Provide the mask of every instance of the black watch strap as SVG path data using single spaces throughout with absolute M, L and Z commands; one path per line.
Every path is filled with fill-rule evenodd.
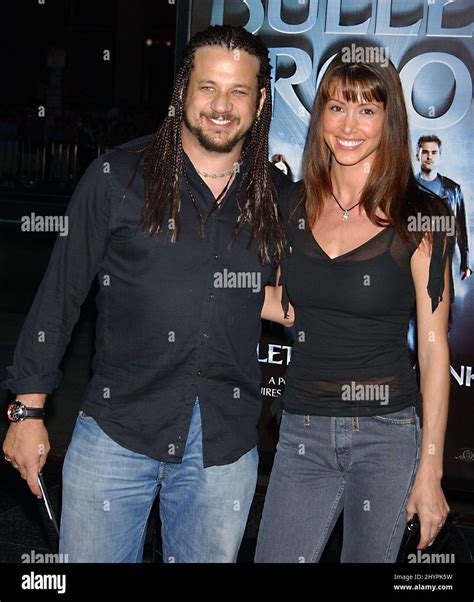
M 42 408 L 34 408 L 26 407 L 25 405 L 26 414 L 25 418 L 38 418 L 36 419 L 44 418 L 45 412 L 46 411 Z
M 22 421 L 29 418 L 38 419 L 43 419 L 45 415 L 45 411 L 44 408 L 27 407 L 21 401 L 15 400 L 8 408 L 7 414 L 10 421 L 15 422 Z

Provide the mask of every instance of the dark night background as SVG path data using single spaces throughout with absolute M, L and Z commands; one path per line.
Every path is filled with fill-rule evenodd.
M 156 131 L 167 110 L 174 75 L 177 4 L 164 0 L 14 0 L 0 3 L 0 49 L 3 83 L 0 99 L 0 252 L 0 310 L 26 313 L 44 271 L 55 237 L 55 233 L 21 232 L 21 217 L 27 215 L 63 215 L 71 194 L 84 170 L 95 157 L 109 148 L 140 136 Z M 0 367 L 9 364 L 12 340 L 2 340 Z M 2 339 L 9 338 L 12 319 L 2 323 Z
M 154 130 L 165 112 L 173 76 L 175 43 L 176 5 L 165 0 L 61 0 L 44 0 L 46 4 L 39 4 L 37 0 L 20 0 L 16 2 L 2 2 L 0 12 L 2 71 L 4 83 L 0 102 L 1 112 L 1 135 L 4 140 L 7 120 L 10 137 L 18 136 L 26 142 L 60 141 L 87 144 L 117 144 L 132 136 Z M 46 117 L 37 116 L 39 105 L 46 106 Z M 110 60 L 104 60 L 103 53 L 110 50 Z

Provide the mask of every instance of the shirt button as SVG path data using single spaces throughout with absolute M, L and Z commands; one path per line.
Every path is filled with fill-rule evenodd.
M 216 296 L 212 293 L 210 293 L 209 296 L 210 299 L 214 299 L 215 297 Z
M 206 333 L 202 333 L 202 337 L 205 339 L 208 339 L 209 337 L 210 336 Z
M 214 255 L 214 259 L 217 260 L 219 259 L 219 256 L 218 255 Z
M 202 371 L 200 370 L 198 370 L 197 373 L 198 376 L 201 376 L 202 375 Z

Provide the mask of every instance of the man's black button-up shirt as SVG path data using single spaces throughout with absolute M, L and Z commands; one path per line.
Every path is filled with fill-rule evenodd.
M 245 228 L 229 248 L 239 210 L 237 192 L 241 178 L 246 176 L 248 157 L 218 209 L 212 212 L 206 223 L 204 240 L 199 235 L 197 214 L 184 181 L 181 189 L 180 238 L 173 244 L 166 233 L 154 238 L 143 233 L 138 224 L 145 191 L 138 153 L 129 152 L 147 141 L 143 138 L 109 151 L 92 162 L 77 186 L 67 210 L 69 235 L 58 236 L 45 274 L 28 315 L 15 350 L 13 365 L 7 368 L 7 377 L 1 385 L 15 393 L 49 393 L 58 386 L 62 375 L 59 366 L 83 302 L 97 274 L 100 288 L 97 298 L 96 352 L 92 362 L 93 374 L 82 399 L 82 410 L 93 416 L 104 431 L 121 446 L 166 462 L 179 462 L 183 457 L 193 406 L 198 395 L 201 408 L 204 466 L 230 464 L 257 444 L 257 424 L 261 408 L 260 377 L 257 349 L 261 328 L 260 316 L 266 285 L 274 283 L 274 266 L 260 264 L 254 244 L 248 250 L 249 228 Z M 185 167 L 189 184 L 200 213 L 207 216 L 215 198 L 185 155 Z M 278 190 L 290 183 L 285 176 L 271 165 L 272 179 Z M 139 167 L 124 199 L 124 193 L 138 163 Z M 241 188 L 241 202 L 245 193 L 245 180 Z

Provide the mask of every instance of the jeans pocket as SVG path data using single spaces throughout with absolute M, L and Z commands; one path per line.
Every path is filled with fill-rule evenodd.
M 415 407 L 411 405 L 395 412 L 382 415 L 378 415 L 372 416 L 373 419 L 379 422 L 396 425 L 411 425 L 416 423 Z

